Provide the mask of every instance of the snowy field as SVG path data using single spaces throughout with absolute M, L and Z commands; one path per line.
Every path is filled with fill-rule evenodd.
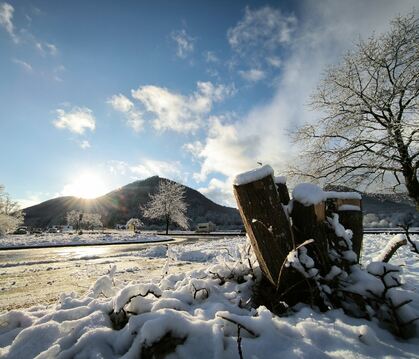
M 77 245 L 109 244 L 116 243 L 141 243 L 161 241 L 170 240 L 170 238 L 158 236 L 152 233 L 136 234 L 130 231 L 116 231 L 100 233 L 90 233 L 87 231 L 81 235 L 70 233 L 48 233 L 36 234 L 14 235 L 10 235 L 0 238 L 0 248 L 33 247 L 54 246 Z
M 264 307 L 251 308 L 249 300 L 253 283 L 247 263 L 246 241 L 243 237 L 216 240 L 187 242 L 167 245 L 151 245 L 135 252 L 127 252 L 126 257 L 134 261 L 126 268 L 119 268 L 122 263 L 115 260 L 116 266 L 110 267 L 113 258 L 124 258 L 96 254 L 84 262 L 104 260 L 107 266 L 95 271 L 91 265 L 92 284 L 81 294 L 63 293 L 54 304 L 37 306 L 25 309 L 8 311 L 0 316 L 0 357 L 11 358 L 147 358 L 151 349 L 173 358 L 240 358 L 247 358 L 419 358 L 419 340 L 417 336 L 407 340 L 397 339 L 375 322 L 348 317 L 339 309 L 322 314 L 304 304 L 294 314 L 284 317 L 277 317 Z M 405 288 L 412 290 L 412 307 L 419 312 L 419 258 L 404 246 L 393 258 L 391 263 L 403 265 Z M 387 235 L 366 235 L 364 239 L 364 252 L 362 261 L 365 265 L 380 252 L 391 237 Z M 2 270 L 6 272 L 13 268 L 12 261 L 4 264 Z M 59 262 L 45 265 L 59 266 Z M 183 264 L 189 265 L 189 272 Z

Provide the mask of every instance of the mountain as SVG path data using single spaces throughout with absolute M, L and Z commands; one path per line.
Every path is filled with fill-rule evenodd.
M 139 209 L 139 205 L 145 205 L 149 199 L 149 194 L 157 191 L 158 185 L 163 178 L 155 176 L 144 180 L 136 181 L 95 199 L 84 199 L 68 196 L 55 198 L 25 209 L 25 224 L 29 226 L 38 227 L 46 227 L 66 223 L 66 214 L 72 210 L 77 210 L 87 212 L 93 212 L 101 214 L 103 224 L 107 227 L 112 227 L 118 223 L 125 224 L 129 218 L 140 216 Z M 242 224 L 238 211 L 236 209 L 219 205 L 210 200 L 196 190 L 185 186 L 185 199 L 188 206 L 188 210 L 187 214 L 191 221 L 191 228 L 195 228 L 197 223 L 211 221 L 221 228 L 240 228 Z M 146 225 L 157 227 L 159 222 L 149 222 L 145 221 Z

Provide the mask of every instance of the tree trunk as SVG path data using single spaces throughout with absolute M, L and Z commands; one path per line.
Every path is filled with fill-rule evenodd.
M 403 170 L 403 176 L 404 174 L 406 188 L 408 192 L 409 197 L 411 197 L 414 201 L 416 206 L 416 210 L 419 211 L 419 182 L 415 172 L 413 168 L 410 167 Z
M 168 234 L 168 233 L 170 222 L 170 218 L 166 217 L 166 228 L 165 232 L 167 236 Z
M 270 175 L 250 183 L 234 186 L 234 192 L 242 220 L 263 274 L 273 286 L 278 287 L 281 281 L 281 275 L 287 255 L 294 248 L 293 237 L 289 221 L 282 206 L 275 184 Z

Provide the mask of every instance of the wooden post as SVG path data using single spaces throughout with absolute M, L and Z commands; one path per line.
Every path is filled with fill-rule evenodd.
M 286 178 L 284 177 L 275 177 L 275 182 L 277 189 L 279 197 L 281 203 L 285 205 L 288 205 L 290 201 L 290 198 L 288 188 L 286 184 Z
M 339 216 L 339 221 L 345 229 L 349 229 L 353 232 L 352 243 L 352 249 L 356 254 L 359 262 L 362 247 L 363 237 L 363 225 L 362 202 L 360 199 L 350 198 L 331 198 L 330 200 L 333 202 L 336 212 Z
M 328 256 L 328 246 L 325 221 L 326 217 L 325 208 L 325 203 L 321 202 L 317 204 L 305 205 L 294 199 L 292 207 L 293 207 L 291 215 L 292 219 L 295 242 L 298 245 L 309 239 L 313 239 L 314 241 L 308 249 L 310 254 L 316 262 L 318 269 L 324 274 L 328 272 L 330 268 L 330 260 Z
M 234 185 L 234 193 L 242 220 L 263 274 L 269 281 L 273 285 L 277 288 L 281 280 L 280 276 L 283 265 L 289 252 L 294 248 L 293 236 L 288 218 L 283 209 L 272 175 L 270 174 L 262 178 L 256 180 L 249 183 Z

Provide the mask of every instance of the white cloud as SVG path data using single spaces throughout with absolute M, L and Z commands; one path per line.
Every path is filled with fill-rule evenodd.
M 249 69 L 251 70 L 243 71 L 239 71 L 239 75 L 244 79 L 251 82 L 257 82 L 264 79 L 266 76 L 265 72 L 259 69 Z
M 213 51 L 207 51 L 204 53 L 205 61 L 208 63 L 218 63 L 219 61 L 218 57 L 216 55 Z
M 92 110 L 85 107 L 73 107 L 70 111 L 66 111 L 62 109 L 56 109 L 57 116 L 57 120 L 53 121 L 54 126 L 60 129 L 67 129 L 72 132 L 78 134 L 83 134 L 87 130 L 94 131 L 96 126 L 96 121 L 94 116 Z
M 25 71 L 30 72 L 33 70 L 32 66 L 28 63 L 22 60 L 16 59 L 12 59 L 12 61 L 16 64 L 17 64 L 22 67 Z
M 15 43 L 19 42 L 19 39 L 15 32 L 15 29 L 13 23 L 13 17 L 14 9 L 12 5 L 8 3 L 5 2 L 0 4 L 0 25 L 5 28 L 5 29 L 9 34 L 12 38 Z
M 181 164 L 177 161 L 173 162 L 164 161 L 148 159 L 144 159 L 140 163 L 129 167 L 130 171 L 138 177 L 138 178 L 143 179 L 153 176 L 157 175 L 161 177 L 172 179 L 180 179 L 183 177 Z
M 212 178 L 209 182 L 208 186 L 199 188 L 197 190 L 218 204 L 235 207 L 236 205 L 232 193 L 232 185 L 231 181 L 222 181 L 216 178 Z
M 107 101 L 115 110 L 123 113 L 125 116 L 127 125 L 132 128 L 135 132 L 139 132 L 143 129 L 144 125 L 144 120 L 141 113 L 135 107 L 132 101 L 122 94 L 114 95 Z
M 199 141 L 194 141 L 196 142 L 184 144 L 182 147 L 183 150 L 190 153 L 191 155 L 195 157 L 199 157 L 204 148 L 203 144 Z
M 129 164 L 123 161 L 114 160 L 110 160 L 107 164 L 109 171 L 113 174 L 120 175 L 124 176 L 129 170 Z
M 196 181 L 204 181 L 210 173 L 219 173 L 229 177 L 233 176 L 240 172 L 250 169 L 255 166 L 257 161 L 252 157 L 252 153 L 260 146 L 258 135 L 245 134 L 242 136 L 240 132 L 239 126 L 226 122 L 226 118 L 211 117 L 209 131 L 205 144 L 198 142 L 185 145 L 184 148 L 190 152 L 193 151 L 196 157 L 200 158 L 202 161 L 200 172 L 193 175 Z
M 80 143 L 80 147 L 83 149 L 86 149 L 91 147 L 91 146 L 89 142 L 90 141 L 84 140 Z
M 227 34 L 228 42 L 233 50 L 247 61 L 254 64 L 259 64 L 282 46 L 286 45 L 291 41 L 291 36 L 295 30 L 297 22 L 295 16 L 283 14 L 279 9 L 269 6 L 265 6 L 258 9 L 251 9 L 246 6 L 244 16 L 236 25 L 228 30 Z
M 280 58 L 276 56 L 270 56 L 266 59 L 268 63 L 268 64 L 272 66 L 273 67 L 278 68 L 280 67 L 282 62 Z
M 197 82 L 197 89 L 192 95 L 186 96 L 171 91 L 166 88 L 154 86 L 143 86 L 136 90 L 132 90 L 132 96 L 141 102 L 147 111 L 152 113 L 156 116 L 153 121 L 153 127 L 159 131 L 171 130 L 184 133 L 189 132 L 193 132 L 200 128 L 204 116 L 208 114 L 211 110 L 214 102 L 219 102 L 235 93 L 234 86 L 219 85 L 215 85 L 210 82 Z
M 184 59 L 190 55 L 194 50 L 194 41 L 195 41 L 192 37 L 187 34 L 185 29 L 181 29 L 183 30 L 174 31 L 170 34 L 172 39 L 176 44 L 177 48 L 176 53 L 179 58 L 183 58 Z
M 54 56 L 58 53 L 58 49 L 56 45 L 50 43 L 46 43 L 36 42 L 35 46 L 40 52 L 43 55 L 50 54 L 48 55 Z
M 134 107 L 134 104 L 128 98 L 121 94 L 119 94 L 111 97 L 107 102 L 112 105 L 113 108 L 118 111 L 123 112 L 127 112 L 131 111 Z

